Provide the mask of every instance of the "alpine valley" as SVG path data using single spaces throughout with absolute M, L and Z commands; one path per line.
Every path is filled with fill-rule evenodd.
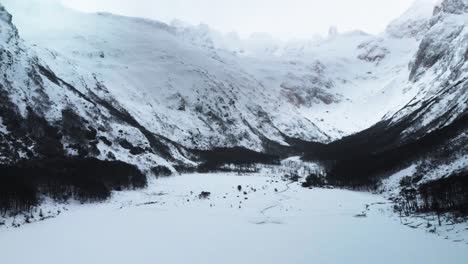
M 75 208 L 72 201 L 86 202 L 111 200 L 110 205 L 134 205 L 138 199 L 147 205 L 159 196 L 139 197 L 148 187 L 174 194 L 166 203 L 186 203 L 177 199 L 182 189 L 194 186 L 198 203 L 211 194 L 214 203 L 237 187 L 235 174 L 249 172 L 240 185 L 251 194 L 271 188 L 272 195 L 283 203 L 292 198 L 276 197 L 282 188 L 277 181 L 299 182 L 292 188 L 300 201 L 317 187 L 340 188 L 336 196 L 330 190 L 318 188 L 323 196 L 316 194 L 318 200 L 337 199 L 343 204 L 348 199 L 369 205 L 377 199 L 379 209 L 358 216 L 368 216 L 380 210 L 407 218 L 409 226 L 418 219 L 430 232 L 436 226 L 452 221 L 464 244 L 468 243 L 466 228 L 468 209 L 468 0 L 417 1 L 402 15 L 389 24 L 384 32 L 374 36 L 362 31 L 340 32 L 333 27 L 327 36 L 312 36 L 308 39 L 280 40 L 265 34 L 255 34 L 248 38 L 218 32 L 205 25 L 193 26 L 177 20 L 170 24 L 147 19 L 121 16 L 108 13 L 85 13 L 67 8 L 51 0 L 0 0 L 0 222 L 7 226 L 18 226 L 49 215 L 55 217 L 58 207 Z M 275 223 L 275 218 L 283 214 L 278 211 L 273 218 L 258 219 L 246 213 L 250 223 Z M 410 260 L 396 259 L 400 263 L 433 263 L 421 261 L 420 255 Z M 467 259 L 465 244 L 453 261 Z M 273 175 L 272 185 L 262 185 L 264 174 Z M 325 257 L 317 263 L 346 263 Z M 374 193 L 352 193 L 340 189 L 349 189 Z M 174 176 L 158 180 L 154 178 L 179 174 L 196 176 Z M 450 236 L 441 229 L 432 233 Z M 370 257 L 359 263 L 375 263 Z M 203 194 L 207 185 L 212 187 L 211 192 Z M 263 197 L 249 197 L 259 203 Z M 210 259 L 207 263 L 219 263 L 219 259 Z M 222 190 L 217 199 L 212 193 Z M 296 259 L 291 263 L 304 263 Z

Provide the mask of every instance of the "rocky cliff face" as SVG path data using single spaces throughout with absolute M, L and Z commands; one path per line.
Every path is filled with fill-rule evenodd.
M 456 14 L 460 15 L 468 12 L 468 2 L 465 0 L 453 0 L 449 1 L 440 1 L 440 3 L 436 6 L 435 13 L 436 15 L 442 12 Z
M 61 12 L 67 14 L 66 22 L 61 29 L 55 29 L 55 20 L 49 21 L 44 16 L 37 19 L 38 28 L 48 29 L 40 32 L 28 29 L 31 16 L 14 2 L 9 4 L 18 12 L 20 29 L 24 29 L 24 36 L 29 42 L 38 44 L 34 49 L 58 75 L 63 76 L 74 86 L 81 87 L 106 87 L 109 96 L 113 98 L 141 124 L 152 133 L 163 136 L 188 148 L 205 150 L 217 147 L 243 147 L 259 151 L 268 151 L 269 145 L 287 146 L 286 139 L 291 137 L 317 141 L 328 141 L 329 137 L 312 121 L 300 114 L 299 110 L 291 104 L 285 104 L 279 95 L 280 88 L 266 86 L 240 65 L 236 57 L 226 51 L 215 50 L 197 40 L 197 35 L 162 23 L 141 19 L 124 17 L 107 14 L 82 14 L 69 10 Z
M 362 158 L 362 166 L 376 155 L 383 163 L 388 154 L 395 159 L 391 167 L 414 161 L 419 154 L 437 151 L 453 142 L 464 142 L 462 121 L 466 117 L 467 87 L 467 56 L 466 1 L 446 0 L 435 8 L 426 1 L 417 1 L 411 9 L 391 24 L 383 34 L 372 36 L 359 31 L 333 34 L 329 37 L 306 42 L 282 43 L 260 35 L 252 46 L 236 37 L 225 37 L 204 26 L 194 28 L 178 23 L 171 25 L 149 20 L 117 16 L 110 14 L 84 14 L 62 8 L 48 9 L 47 17 L 30 15 L 35 9 L 24 9 L 20 1 L 5 1 L 17 15 L 13 23 L 17 24 L 25 41 L 20 39 L 9 14 L 2 9 L 1 17 L 2 55 L 2 107 L 0 133 L 3 137 L 4 161 L 14 162 L 22 158 L 55 155 L 72 155 L 124 160 L 148 169 L 157 165 L 192 164 L 198 150 L 241 147 L 274 154 L 287 154 L 304 150 L 304 141 L 327 143 L 377 124 L 361 133 L 330 144 L 321 153 L 311 150 L 311 154 L 326 159 L 346 160 L 343 153 L 353 153 Z M 362 174 L 371 175 L 389 168 L 377 162 L 374 169 L 365 170 Z M 50 136 L 50 142 L 42 146 L 39 139 Z M 59 27 L 55 26 L 57 18 L 66 21 Z M 395 155 L 402 147 L 408 155 Z M 417 147 L 419 141 L 424 140 L 423 149 Z M 31 20 L 38 28 L 30 29 Z M 261 44 L 265 39 L 275 43 Z M 464 152 L 460 147 L 452 153 Z M 429 142 L 436 137 L 437 145 Z
M 429 20 L 433 13 L 434 9 L 431 0 L 416 0 L 408 10 L 400 17 L 390 23 L 387 27 L 386 31 L 391 35 L 398 38 L 411 37 L 415 38 L 420 39 L 424 36 L 427 31 L 429 27 Z
M 411 120 L 412 124 L 411 128 L 404 132 L 405 134 L 426 133 L 447 126 L 466 115 L 468 96 L 468 64 L 467 60 L 468 42 L 468 14 L 464 8 L 464 1 L 443 1 L 440 7 L 436 8 L 435 14 L 430 21 L 430 27 L 422 40 L 414 59 L 410 66 L 410 77 L 411 85 L 419 86 L 419 92 L 405 108 L 393 116 L 393 120 L 400 120 L 411 113 L 415 113 Z M 457 12 L 451 12 L 453 6 L 457 7 Z
M 72 85 L 52 71 L 49 67 L 18 35 L 17 30 L 13 24 L 11 15 L 1 6 L 0 13 L 0 56 L 2 76 L 0 78 L 0 146 L 2 163 L 13 164 L 25 159 L 46 159 L 69 156 L 82 157 L 95 157 L 106 160 L 123 160 L 147 170 L 156 165 L 184 162 L 181 155 L 178 159 L 178 150 L 171 150 L 174 145 L 149 132 L 111 97 L 103 86 L 96 82 L 92 88 Z
M 51 9 L 35 1 L 3 0 L 13 10 L 17 20 L 0 5 L 0 165 L 19 166 L 18 171 L 30 174 L 29 160 L 36 164 L 54 164 L 64 169 L 63 160 L 77 159 L 79 164 L 106 164 L 87 160 L 92 157 L 105 161 L 119 160 L 137 166 L 145 172 L 168 174 L 176 168 L 194 167 L 207 160 L 206 169 L 227 162 L 275 162 L 278 157 L 305 152 L 308 159 L 321 161 L 328 169 L 328 179 L 333 184 L 359 187 L 371 185 L 405 198 L 405 191 L 423 196 L 424 208 L 433 209 L 440 204 L 447 204 L 447 210 L 465 206 L 468 142 L 468 0 L 444 0 L 434 8 L 428 1 L 417 1 L 410 10 L 390 24 L 384 33 L 375 37 L 358 31 L 333 34 L 308 41 L 284 43 L 262 35 L 246 40 L 213 32 L 208 26 L 192 27 L 178 23 L 168 25 L 155 21 L 104 14 L 83 14 L 54 5 Z M 113 164 L 106 171 L 115 171 L 121 164 Z M 403 179 L 401 171 L 412 171 Z M 448 193 L 453 194 L 450 201 L 445 201 Z M 37 7 L 45 11 L 36 16 Z M 64 22 L 57 27 L 57 20 Z
M 385 191 L 402 190 L 393 192 L 404 197 L 412 192 L 414 203 L 421 205 L 414 208 L 433 210 L 441 209 L 440 204 L 444 204 L 444 210 L 467 210 L 465 196 L 468 190 L 466 179 L 468 164 L 467 156 L 468 150 L 468 57 L 466 56 L 468 48 L 468 16 L 465 10 L 466 1 L 446 0 L 437 7 L 412 62 L 409 66 L 408 85 L 417 88 L 417 94 L 400 109 L 386 116 L 384 120 L 372 127 L 359 133 L 316 149 L 309 154 L 309 158 L 316 158 L 326 161 L 333 161 L 329 166 L 329 179 L 336 184 L 359 186 L 378 186 Z M 446 198 L 449 193 L 454 194 L 450 198 Z M 410 174 L 400 172 L 410 170 Z

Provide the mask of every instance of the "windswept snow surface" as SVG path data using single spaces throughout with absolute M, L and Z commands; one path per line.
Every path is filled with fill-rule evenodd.
M 161 179 L 153 182 L 147 190 L 115 193 L 111 201 L 104 204 L 80 206 L 67 205 L 69 210 L 56 218 L 23 226 L 19 228 L 4 228 L 0 230 L 0 243 L 2 263 L 16 264 L 23 263 L 52 264 L 65 262 L 69 264 L 96 263 L 152 263 L 267 263 L 361 263 L 412 263 L 466 263 L 468 259 L 468 246 L 465 241 L 456 243 L 400 224 L 398 218 L 391 218 L 385 213 L 389 206 L 381 196 L 343 190 L 303 189 L 299 185 L 263 175 L 240 176 L 235 174 L 194 174 Z M 212 192 L 209 198 L 201 200 L 198 196 L 203 191 Z M 378 210 L 366 210 L 366 204 L 373 208 L 376 203 L 380 204 Z M 365 211 L 366 217 L 355 217 Z M 238 192 L 238 185 L 242 185 L 242 191 Z

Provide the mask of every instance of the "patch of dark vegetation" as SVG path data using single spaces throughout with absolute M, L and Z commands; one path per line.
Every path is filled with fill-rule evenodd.
M 61 141 L 62 135 L 59 129 L 50 125 L 46 120 L 30 108 L 28 106 L 28 114 L 25 122 L 21 124 L 21 130 L 25 131 L 26 137 L 30 137 L 34 143 L 34 151 L 43 157 L 49 157 L 53 158 L 62 156 L 64 155 L 63 148 Z
M 307 153 L 311 152 L 311 150 L 320 149 L 326 144 L 308 141 L 298 138 L 291 137 L 285 134 L 278 130 L 277 132 L 282 136 L 284 140 L 288 145 L 283 145 L 275 141 L 269 139 L 265 137 L 260 134 L 256 135 L 262 139 L 262 145 L 264 149 L 264 153 L 277 156 L 281 159 L 285 159 L 294 156 L 301 156 Z M 320 129 L 317 127 L 317 132 Z
M 77 151 L 78 156 L 83 158 L 90 155 L 95 156 L 99 155 L 99 151 L 97 147 L 97 130 L 90 126 L 86 126 L 87 121 L 85 120 L 71 109 L 69 108 L 62 111 L 62 127 L 61 131 L 63 135 L 67 138 L 70 143 L 68 147 Z
M 238 165 L 261 164 L 280 164 L 280 157 L 274 155 L 266 154 L 240 147 L 236 147 L 234 148 L 216 148 L 212 150 L 206 151 L 197 151 L 199 156 L 203 162 L 203 164 L 199 166 L 198 171 L 203 172 L 218 171 L 222 169 L 222 166 L 227 164 Z
M 430 161 L 429 163 L 449 161 L 457 152 L 462 155 L 466 154 L 466 139 L 462 135 L 468 131 L 468 112 L 458 114 L 453 107 L 444 114 L 423 126 L 419 123 L 422 115 L 426 114 L 436 102 L 438 97 L 421 103 L 420 107 L 396 122 L 383 121 L 368 129 L 329 144 L 319 144 L 309 145 L 304 159 L 319 162 L 326 168 L 326 178 L 329 184 L 340 187 L 359 189 L 375 190 L 382 179 L 419 161 Z M 465 89 L 467 78 L 449 85 L 443 89 L 440 96 L 449 95 L 458 89 Z M 454 199 L 450 202 L 444 201 L 449 204 L 460 204 L 459 198 L 447 195 L 447 199 Z M 405 179 L 406 181 L 417 182 L 422 178 L 419 174 L 419 178 Z M 406 134 L 405 130 L 420 127 Z M 453 210 L 448 207 L 440 207 L 447 211 Z M 441 194 L 446 195 L 445 190 L 439 190 Z M 428 206 L 429 210 L 437 210 L 432 206 Z M 417 188 L 414 195 L 419 196 Z M 453 116 L 459 117 L 452 121 Z M 409 192 L 403 195 L 413 195 Z M 441 182 L 436 184 L 445 186 Z M 409 109 L 414 105 L 408 105 Z
M 129 150 L 132 155 L 140 155 L 144 153 L 145 153 L 145 149 L 141 148 L 143 147 L 135 146 L 128 141 L 129 140 L 123 139 L 119 141 L 119 143 L 122 148 Z
M 135 166 L 119 161 L 103 161 L 92 158 L 59 158 L 55 159 L 22 161 L 14 165 L 0 165 L 0 209 L 3 213 L 27 211 L 39 203 L 40 195 L 46 195 L 57 201 L 66 201 L 70 199 L 76 199 L 82 202 L 102 201 L 110 197 L 112 190 L 132 189 L 145 187 L 147 184 L 147 179 Z
M 48 157 L 52 158 L 64 156 L 63 147 L 61 141 L 63 135 L 60 131 L 60 129 L 49 124 L 40 114 L 29 107 L 27 107 L 26 117 L 22 117 L 17 107 L 10 102 L 0 84 L 0 114 L 4 124 L 11 133 L 3 136 L 0 145 L 2 151 L 1 156 L 11 162 L 17 162 L 22 158 L 17 154 L 21 152 L 26 153 L 28 158 L 37 157 Z
M 290 181 L 293 182 L 297 182 L 302 178 L 299 175 L 295 174 L 291 174 L 289 175 L 285 175 L 284 179 L 285 177 L 285 179 Z
M 89 123 L 74 112 L 71 108 L 67 108 L 62 111 L 62 120 L 52 124 L 45 119 L 40 109 L 34 109 L 28 106 L 25 118 L 20 114 L 18 108 L 11 102 L 7 96 L 3 95 L 3 87 L 0 87 L 0 114 L 6 127 L 11 133 L 3 136 L 0 145 L 2 152 L 2 158 L 9 160 L 10 163 L 15 163 L 21 160 L 17 153 L 25 153 L 28 158 L 53 159 L 65 156 L 64 147 L 62 143 L 63 139 L 68 143 L 67 148 L 76 152 L 78 157 L 96 156 L 100 154 L 97 145 L 97 130 L 87 124 Z
M 305 182 L 302 183 L 302 187 L 308 188 L 315 187 L 324 187 L 327 183 L 326 177 L 325 176 L 313 173 L 306 177 L 306 178 Z
M 162 142 L 161 138 L 150 131 L 143 126 L 129 113 L 125 109 L 121 109 L 113 104 L 113 103 L 101 98 L 97 95 L 91 92 L 90 91 L 90 96 L 99 104 L 108 110 L 112 115 L 118 119 L 139 130 L 147 139 L 151 146 L 151 152 L 156 152 L 168 160 L 172 161 L 173 159 L 171 152 L 168 146 Z M 103 90 L 107 90 L 102 83 L 97 82 L 97 89 Z M 141 150 L 139 149 L 132 152 L 132 155 L 139 155 L 134 153 L 137 153 Z
M 112 146 L 114 144 L 106 137 L 102 136 L 98 138 L 104 143 L 104 144 L 108 146 Z
M 196 172 L 201 173 L 233 173 L 244 174 L 255 173 L 259 172 L 260 168 L 259 170 L 258 164 L 240 164 L 236 165 L 230 164 L 225 164 L 215 165 L 208 163 L 203 163 L 196 168 Z
M 199 195 L 199 197 L 198 195 L 199 199 L 208 199 L 210 197 L 211 193 L 211 192 L 202 191 Z
M 367 130 L 332 143 L 318 147 L 312 150 L 305 155 L 305 159 L 310 160 L 319 160 L 324 164 L 327 169 L 327 180 L 333 185 L 359 188 L 363 186 L 373 188 L 377 185 L 381 178 L 396 170 L 403 168 L 413 161 L 419 159 L 423 158 L 429 153 L 437 153 L 440 159 L 447 159 L 452 151 L 445 151 L 451 140 L 468 129 L 468 112 L 449 125 L 421 136 L 415 135 L 411 138 L 402 138 L 402 132 L 412 124 L 407 120 L 406 122 L 390 125 L 389 122 L 382 122 Z
M 154 175 L 158 177 L 167 177 L 172 175 L 172 172 L 168 167 L 164 166 L 154 166 L 156 167 L 152 167 L 151 170 Z
M 197 172 L 197 167 L 193 166 L 179 165 L 174 165 L 173 167 L 177 172 L 182 174 L 187 173 L 193 173 Z
M 357 214 L 353 217 L 357 218 L 366 218 L 367 216 L 367 215 L 364 211 L 363 213 Z
M 403 200 L 401 209 L 408 213 L 411 212 L 437 212 L 435 213 L 451 212 L 464 215 L 468 215 L 468 170 L 451 175 L 448 177 L 426 183 L 420 186 L 417 190 L 412 188 L 405 189 L 402 194 Z

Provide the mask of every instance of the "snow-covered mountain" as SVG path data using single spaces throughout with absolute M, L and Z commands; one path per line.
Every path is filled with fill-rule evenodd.
M 442 210 L 458 210 L 466 207 L 468 164 L 468 53 L 468 22 L 467 1 L 446 0 L 437 5 L 422 38 L 417 52 L 409 65 L 407 88 L 416 91 L 413 97 L 402 107 L 393 112 L 389 112 L 382 121 L 366 130 L 334 142 L 309 155 L 334 162 L 329 171 L 329 178 L 337 184 L 360 186 L 365 185 L 381 184 L 381 190 L 404 196 L 406 203 L 413 203 L 413 209 Z M 351 170 L 354 176 L 349 175 Z
M 326 142 L 364 129 L 379 121 L 383 115 L 413 96 L 412 91 L 402 91 L 403 84 L 407 79 L 407 67 L 418 45 L 418 40 L 412 37 L 396 38 L 386 33 L 375 37 L 361 32 L 350 32 L 329 36 L 321 40 L 280 42 L 260 33 L 246 40 L 239 39 L 232 35 L 224 36 L 204 25 L 192 27 L 179 22 L 168 25 L 155 21 L 104 14 L 83 14 L 41 1 L 27 1 L 27 9 L 22 1 L 5 0 L 5 4 L 11 9 L 22 36 L 47 63 L 53 71 L 75 85 L 93 87 L 97 81 L 133 116 L 150 131 L 168 138 L 189 148 L 202 148 L 241 146 L 260 151 L 265 150 L 265 141 L 287 146 L 288 137 L 311 141 Z
M 112 97 L 104 86 L 95 80 L 92 88 L 79 84 L 69 82 L 70 76 L 59 75 L 27 44 L 19 37 L 17 29 L 12 23 L 12 16 L 1 6 L 0 15 L 0 43 L 1 59 L 0 96 L 1 100 L 0 109 L 1 162 L 13 164 L 23 159 L 34 158 L 51 158 L 65 155 L 85 157 L 89 156 L 113 160 L 125 160 L 142 168 L 147 169 L 157 165 L 168 165 L 168 161 L 184 161 L 174 144 L 151 133 L 139 123 Z
M 434 160 L 442 148 L 450 153 L 442 160 L 457 162 L 466 155 L 466 117 L 467 99 L 468 18 L 466 0 L 445 0 L 434 6 L 433 1 L 419 0 L 404 14 L 392 22 L 382 34 L 372 35 L 359 31 L 341 33 L 334 27 L 326 37 L 314 37 L 304 40 L 280 41 L 264 34 L 256 34 L 245 40 L 233 33 L 227 35 L 214 31 L 206 25 L 192 26 L 176 21 L 170 25 L 151 20 L 119 16 L 105 13 L 89 14 L 68 9 L 50 0 L 2 0 L 8 11 L 2 10 L 1 38 L 2 52 L 2 104 L 0 132 L 3 152 L 2 162 L 14 162 L 27 156 L 47 156 L 50 146 L 66 154 L 123 160 L 146 169 L 159 165 L 195 165 L 197 150 L 240 147 L 276 155 L 287 155 L 280 151 L 309 152 L 309 156 L 339 161 L 335 174 L 347 173 L 361 161 L 360 166 L 374 158 L 378 161 L 360 172 L 367 176 L 386 170 L 385 159 L 391 157 L 390 168 L 409 166 L 422 155 Z M 320 143 L 321 154 L 307 142 Z M 40 148 L 44 137 L 52 143 L 46 143 L 46 150 Z
M 418 87 L 419 92 L 406 106 L 389 118 L 391 122 L 388 126 L 401 127 L 400 142 L 409 142 L 414 141 L 425 146 L 424 156 L 413 163 L 417 165 L 414 176 L 417 180 L 418 186 L 435 180 L 454 177 L 462 181 L 466 178 L 468 171 L 468 67 L 468 1 L 454 0 L 456 1 L 443 1 L 435 9 L 434 14 L 429 23 L 430 27 L 422 40 L 418 51 L 411 66 L 410 82 Z M 454 185 L 467 186 L 455 180 Z M 397 173 L 397 177 L 402 175 Z
M 68 10 L 61 11 L 61 15 L 66 16 L 66 23 L 57 28 L 55 19 L 45 19 L 49 11 L 33 16 L 20 7 L 15 13 L 14 2 L 12 6 L 22 35 L 29 42 L 38 45 L 34 49 L 47 61 L 53 71 L 69 80 L 72 84 L 94 88 L 98 80 L 100 86 L 107 87 L 112 97 L 117 99 L 120 104 L 146 128 L 153 133 L 161 135 L 190 148 L 208 149 L 215 147 L 226 147 L 241 146 L 257 150 L 264 150 L 264 143 L 270 140 L 285 145 L 284 135 L 310 140 L 329 141 L 329 137 L 312 122 L 301 115 L 295 107 L 283 104 L 281 98 L 275 94 L 275 90 L 265 86 L 249 73 L 244 70 L 236 58 L 227 52 L 213 50 L 197 42 L 187 41 L 187 37 L 174 27 L 157 22 L 108 14 L 84 14 Z M 33 23 L 49 30 L 39 31 L 30 27 L 31 17 L 35 17 Z M 37 8 L 30 11 L 37 13 Z
M 415 0 L 412 6 L 401 16 L 390 23 L 386 29 L 387 33 L 394 37 L 398 38 L 413 37 L 419 39 L 423 37 L 427 31 L 429 27 L 429 18 L 432 14 L 434 10 L 434 5 L 428 4 L 428 0 Z

